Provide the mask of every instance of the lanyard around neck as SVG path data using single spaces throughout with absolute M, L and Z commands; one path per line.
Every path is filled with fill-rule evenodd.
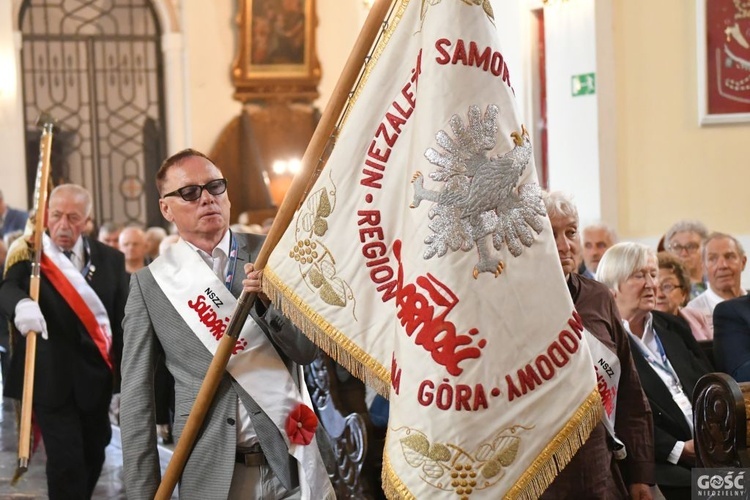
M 236 239 L 230 230 L 230 250 L 228 258 L 228 263 L 227 274 L 225 280 L 225 285 L 227 289 L 231 291 L 234 278 L 234 273 L 237 257 L 237 247 L 238 247 Z
M 658 369 L 671 378 L 675 386 L 681 388 L 682 386 L 676 373 L 667 357 L 661 341 L 656 331 L 653 330 L 654 337 L 660 359 L 657 359 L 654 355 L 641 339 L 637 344 L 639 348 L 651 365 Z

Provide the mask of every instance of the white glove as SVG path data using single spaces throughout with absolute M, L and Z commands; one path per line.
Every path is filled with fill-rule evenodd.
M 17 303 L 15 310 L 15 316 L 14 323 L 16 327 L 23 336 L 26 336 L 31 330 L 41 334 L 42 338 L 46 340 L 48 339 L 47 327 L 45 319 L 39 307 L 38 303 L 30 299 L 23 299 Z

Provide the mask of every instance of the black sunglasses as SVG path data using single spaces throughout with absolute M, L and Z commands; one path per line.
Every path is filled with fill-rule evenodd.
M 227 179 L 222 178 L 211 181 L 203 185 L 188 185 L 171 192 L 165 194 L 161 197 L 164 198 L 170 196 L 179 196 L 186 201 L 196 201 L 201 197 L 204 189 L 214 196 L 222 194 L 227 190 Z

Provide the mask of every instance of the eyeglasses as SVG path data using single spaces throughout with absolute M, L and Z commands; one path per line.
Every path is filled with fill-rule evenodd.
M 685 245 L 676 244 L 672 244 L 668 247 L 672 252 L 677 254 L 681 253 L 685 251 L 690 254 L 694 253 L 698 250 L 700 246 L 698 243 L 693 242 Z
M 666 283 L 662 284 L 658 284 L 658 288 L 666 295 L 670 293 L 675 289 L 682 288 L 682 286 L 681 285 L 677 285 L 670 283 Z
M 214 196 L 222 194 L 227 190 L 227 180 L 224 178 L 219 178 L 211 181 L 203 185 L 188 185 L 171 192 L 164 194 L 162 198 L 173 196 L 179 196 L 186 201 L 196 201 L 201 197 L 204 189 Z

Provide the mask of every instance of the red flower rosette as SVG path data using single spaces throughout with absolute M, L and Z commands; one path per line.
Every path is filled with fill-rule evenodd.
M 285 430 L 289 438 L 291 443 L 302 445 L 307 445 L 311 443 L 316 431 L 318 424 L 318 420 L 313 410 L 304 404 L 300 403 L 291 411 L 287 418 L 285 425 Z

